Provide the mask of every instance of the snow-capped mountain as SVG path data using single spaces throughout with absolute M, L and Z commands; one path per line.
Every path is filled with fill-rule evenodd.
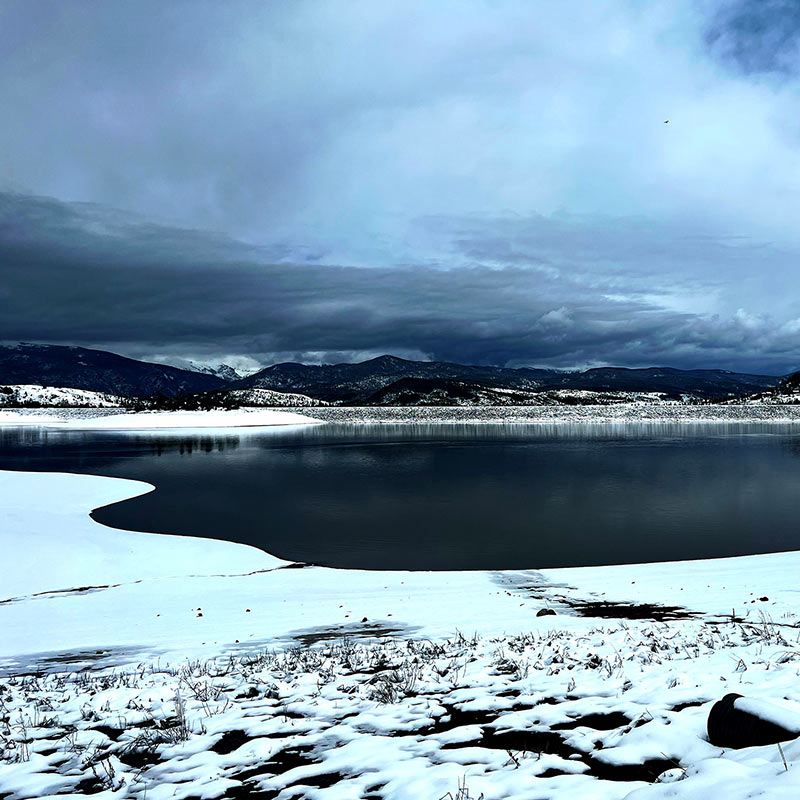
M 233 381 L 241 379 L 243 376 L 235 369 L 229 365 L 223 363 L 216 367 L 206 367 L 201 371 L 207 374 L 215 375 L 227 381 Z
M 214 376 L 226 381 L 233 381 L 242 379 L 246 375 L 225 363 L 221 363 L 215 366 L 211 364 L 203 364 L 187 359 L 175 358 L 169 360 L 169 365 L 184 370 L 202 374 L 206 374 Z

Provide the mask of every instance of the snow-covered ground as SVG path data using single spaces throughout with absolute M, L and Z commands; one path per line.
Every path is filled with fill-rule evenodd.
M 32 413 L 28 410 L 22 411 L 13 411 L 0 409 L 0 427 L 4 426 L 41 426 L 49 424 L 64 422 L 64 416 L 58 415 L 51 413 Z
M 35 424 L 54 426 L 65 429 L 137 431 L 191 429 L 215 429 L 237 427 L 260 427 L 313 424 L 319 421 L 308 415 L 272 409 L 247 408 L 234 410 L 194 411 L 150 411 L 117 413 L 106 415 L 93 414 L 62 416 L 51 414 L 44 416 L 16 412 L 0 411 L 0 425 L 14 425 L 35 420 Z
M 251 796 L 290 798 L 612 798 L 697 798 L 796 797 L 800 791 L 800 742 L 731 752 L 708 744 L 704 724 L 711 704 L 730 691 L 771 700 L 792 711 L 800 711 L 797 552 L 715 561 L 545 571 L 423 573 L 346 571 L 290 565 L 252 548 L 228 543 L 107 530 L 87 517 L 89 509 L 152 489 L 147 484 L 92 476 L 0 472 L 0 547 L 4 557 L 0 592 L 0 798 L 35 798 L 96 792 L 99 798 L 233 798 Z
M 93 391 L 70 388 L 56 387 L 49 387 L 36 384 L 18 384 L 16 385 L 0 385 L 0 407 L 7 406 L 13 407 L 22 406 L 63 407 L 77 407 L 104 408 L 118 406 L 122 399 L 114 395 Z

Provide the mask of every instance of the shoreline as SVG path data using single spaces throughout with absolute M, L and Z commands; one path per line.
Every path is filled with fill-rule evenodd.
M 39 425 L 62 430 L 178 430 L 189 433 L 218 428 L 270 427 L 297 424 L 370 424 L 387 425 L 436 424 L 449 425 L 462 424 L 585 425 L 604 426 L 617 424 L 721 425 L 725 424 L 770 425 L 792 425 L 800 423 L 800 405 L 756 404 L 712 405 L 692 405 L 676 403 L 642 404 L 554 406 L 360 407 L 355 406 L 281 407 L 247 407 L 232 412 L 150 412 L 133 414 L 122 409 L 106 408 L 76 408 L 0 409 L 0 426 Z M 124 427 L 113 422 L 115 416 L 127 417 Z M 102 424 L 96 420 L 101 417 L 107 418 Z
M 47 408 L 47 414 L 41 414 L 0 411 L 0 426 L 12 427 L 16 425 L 37 424 L 50 429 L 72 430 L 127 431 L 187 431 L 217 429 L 286 427 L 291 426 L 320 424 L 318 420 L 305 414 L 300 414 L 284 409 L 258 408 L 245 408 L 234 410 L 190 411 L 154 411 L 132 412 L 121 409 L 69 409 L 73 413 L 52 414 L 60 409 Z
M 152 484 L 129 479 L 70 473 L 0 471 L 0 487 L 13 501 L 0 507 L 0 544 L 18 568 L 0 584 L 0 626 L 7 632 L 0 657 L 68 648 L 165 645 L 163 625 L 141 620 L 139 602 L 149 585 L 187 599 L 212 590 L 224 610 L 211 638 L 217 647 L 232 641 L 225 593 L 233 580 L 242 603 L 248 606 L 248 598 L 262 593 L 281 603 L 284 620 L 275 620 L 268 605 L 249 620 L 247 637 L 282 637 L 293 631 L 328 625 L 349 625 L 364 615 L 373 622 L 386 594 L 391 597 L 380 623 L 437 637 L 456 629 L 478 631 L 486 635 L 525 631 L 542 608 L 558 608 L 558 620 L 574 626 L 581 618 L 571 612 L 574 603 L 676 607 L 702 619 L 760 612 L 800 615 L 800 602 L 793 577 L 800 569 L 800 550 L 680 561 L 514 570 L 365 570 L 294 564 L 246 544 L 206 538 L 108 528 L 89 516 L 99 507 L 119 503 L 155 489 Z M 85 606 L 81 635 L 73 642 L 60 625 L 30 628 L 28 613 L 45 598 L 49 604 Z M 96 608 L 117 593 L 122 604 L 112 604 L 130 623 L 111 636 Z M 328 599 L 321 606 L 301 600 L 287 608 L 292 592 L 307 599 L 321 594 Z M 174 643 L 197 646 L 196 635 L 181 629 Z M 465 608 L 460 597 L 464 592 L 478 601 Z M 350 596 L 350 600 L 333 607 L 329 601 Z M 435 598 L 438 604 L 434 611 L 425 598 Z M 754 603 L 754 595 L 770 599 Z M 209 638 L 206 624 L 200 638 Z

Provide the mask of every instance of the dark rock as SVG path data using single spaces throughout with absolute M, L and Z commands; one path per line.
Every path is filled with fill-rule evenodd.
M 762 708 L 767 713 L 755 713 L 750 709 L 737 707 L 736 700 L 745 699 L 741 694 L 729 693 L 711 707 L 707 723 L 708 740 L 711 744 L 722 747 L 739 748 L 769 745 L 794 739 L 800 736 L 800 714 L 797 718 L 797 727 L 792 729 L 778 723 L 774 716 L 771 721 L 769 711 L 770 705 L 760 701 L 752 704 Z M 790 715 L 776 708 L 781 720 L 787 719 Z
M 538 611 L 536 615 L 537 617 L 552 616 L 556 616 L 556 611 L 552 609 L 548 608 L 543 608 Z

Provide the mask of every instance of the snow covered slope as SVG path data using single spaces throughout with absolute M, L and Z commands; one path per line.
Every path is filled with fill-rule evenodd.
M 800 404 L 800 372 L 796 372 L 784 378 L 778 386 L 763 392 L 752 395 L 748 398 L 746 402 L 758 404 L 796 405 Z
M 19 384 L 17 385 L 0 385 L 0 407 L 116 407 L 122 405 L 122 400 L 117 396 L 105 393 L 79 389 L 44 386 L 36 384 Z
M 320 400 L 301 394 L 275 391 L 270 389 L 254 388 L 252 389 L 239 389 L 226 391 L 224 395 L 242 406 L 261 407 L 316 407 L 330 405 L 325 401 Z

